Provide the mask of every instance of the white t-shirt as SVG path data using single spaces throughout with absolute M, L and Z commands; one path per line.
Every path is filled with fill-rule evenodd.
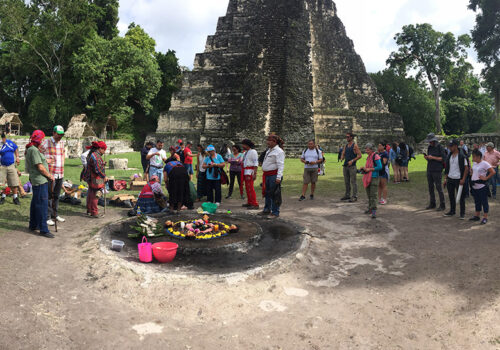
M 476 181 L 480 180 L 481 175 L 482 176 L 486 177 L 491 166 L 488 162 L 484 161 L 479 162 L 481 163 L 473 163 L 473 173 L 471 179 L 472 181 Z M 486 184 L 474 184 L 473 187 L 475 189 L 480 189 L 486 186 L 484 185 Z
M 163 167 L 163 163 L 167 158 L 166 151 L 163 149 L 159 150 L 155 147 L 153 147 L 148 153 L 148 155 L 154 154 L 158 152 L 159 152 L 160 155 L 156 155 L 150 158 L 150 165 L 159 168 Z
M 87 166 L 87 158 L 89 154 L 90 150 L 90 149 L 88 150 L 83 153 L 82 152 L 81 158 L 81 162 L 84 168 L 85 167 Z
M 448 174 L 448 178 L 458 180 L 456 179 L 461 179 L 461 174 L 459 164 L 459 154 L 455 155 L 457 156 L 451 155 L 450 160 L 450 169 Z M 464 161 L 464 166 L 467 166 L 467 162 L 465 158 Z
M 199 172 L 204 173 L 205 173 L 207 169 L 202 166 L 206 157 L 200 153 L 199 155 L 198 153 L 198 166 Z
M 316 149 L 310 150 L 309 148 L 304 152 L 303 153 L 301 158 L 305 160 L 307 162 L 317 162 L 318 160 L 322 160 L 323 156 L 321 151 Z M 316 169 L 318 168 L 318 164 L 305 164 L 305 169 Z
M 244 168 L 249 167 L 258 167 L 258 154 L 256 150 L 255 149 L 251 149 L 246 152 L 245 152 L 243 164 Z M 252 169 L 245 169 L 244 171 L 244 175 L 253 175 L 254 170 Z

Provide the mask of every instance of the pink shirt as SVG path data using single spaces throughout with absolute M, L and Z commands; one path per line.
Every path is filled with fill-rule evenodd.
M 490 152 L 486 151 L 484 154 L 483 159 L 484 160 L 490 164 L 491 166 L 495 168 L 499 166 L 500 156 L 500 152 L 494 149 L 492 150 L 494 151 Z

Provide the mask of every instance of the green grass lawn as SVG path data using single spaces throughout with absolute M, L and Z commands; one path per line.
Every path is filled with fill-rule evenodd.
M 419 198 L 418 206 L 424 197 L 426 198 L 427 189 L 425 173 L 426 162 L 422 155 L 410 163 L 410 182 L 399 185 L 390 184 L 388 197 L 401 203 L 408 202 L 415 204 L 415 199 Z M 325 197 L 340 198 L 344 191 L 344 183 L 341 163 L 337 163 L 337 154 L 326 154 L 326 175 L 320 177 L 317 186 L 316 197 Z M 0 231 L 26 227 L 28 222 L 30 197 L 22 199 L 22 207 L 13 206 L 11 197 L 7 199 L 7 203 L 0 209 Z M 285 164 L 285 173 L 283 187 L 285 195 L 294 198 L 300 196 L 302 185 L 303 164 L 296 158 L 287 158 Z M 142 169 L 139 152 L 129 153 L 109 156 L 105 158 L 127 158 L 129 162 L 129 167 L 137 170 L 107 170 L 108 176 L 113 176 L 118 180 L 128 180 L 130 175 L 137 173 L 142 173 Z M 79 159 L 67 159 L 65 169 L 65 178 L 70 179 L 73 183 L 78 184 L 82 167 Z M 84 207 L 77 207 L 61 203 L 61 215 L 74 215 L 84 211 Z M 358 176 L 358 188 L 360 199 L 365 197 L 364 191 L 361 180 L 361 176 Z M 358 167 L 364 165 L 366 156 L 358 162 Z M 138 191 L 123 191 L 122 193 L 130 193 L 137 196 Z M 227 187 L 223 186 L 223 195 L 227 194 Z M 24 162 L 21 162 L 20 171 L 24 171 Z M 25 184 L 27 177 L 23 176 L 21 180 Z M 261 182 L 258 178 L 257 185 Z

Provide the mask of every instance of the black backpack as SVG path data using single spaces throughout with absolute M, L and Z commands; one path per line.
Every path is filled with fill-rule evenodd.
M 323 153 L 321 159 L 320 158 L 320 154 L 318 148 L 316 147 L 315 149 L 317 154 L 318 160 L 321 160 L 321 163 L 324 163 L 326 160 L 324 156 L 323 157 Z M 305 155 L 305 153 L 308 149 L 307 147 L 302 153 L 302 157 L 306 156 Z M 318 168 L 322 167 L 321 166 L 321 164 L 318 164 Z
M 184 163 L 185 158 L 184 151 L 183 149 L 178 149 L 180 150 L 175 153 L 178 154 L 180 159 L 180 162 L 183 163 Z

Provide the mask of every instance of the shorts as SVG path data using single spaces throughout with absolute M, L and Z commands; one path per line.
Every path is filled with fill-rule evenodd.
M 315 184 L 318 180 L 318 168 L 310 169 L 309 167 L 308 169 L 304 169 L 303 180 L 303 184 L 308 184 L 310 183 Z
M 184 166 L 187 171 L 188 175 L 193 175 L 194 171 L 193 173 L 193 168 L 192 164 L 184 164 Z
M 16 187 L 20 185 L 19 183 L 19 179 L 15 165 L 16 164 L 12 164 L 8 166 L 0 166 L 0 183 L 5 182 L 6 179 L 7 181 L 7 185 L 10 187 Z
M 384 179 L 388 179 L 388 175 L 386 171 L 383 175 L 379 175 L 379 178 Z

